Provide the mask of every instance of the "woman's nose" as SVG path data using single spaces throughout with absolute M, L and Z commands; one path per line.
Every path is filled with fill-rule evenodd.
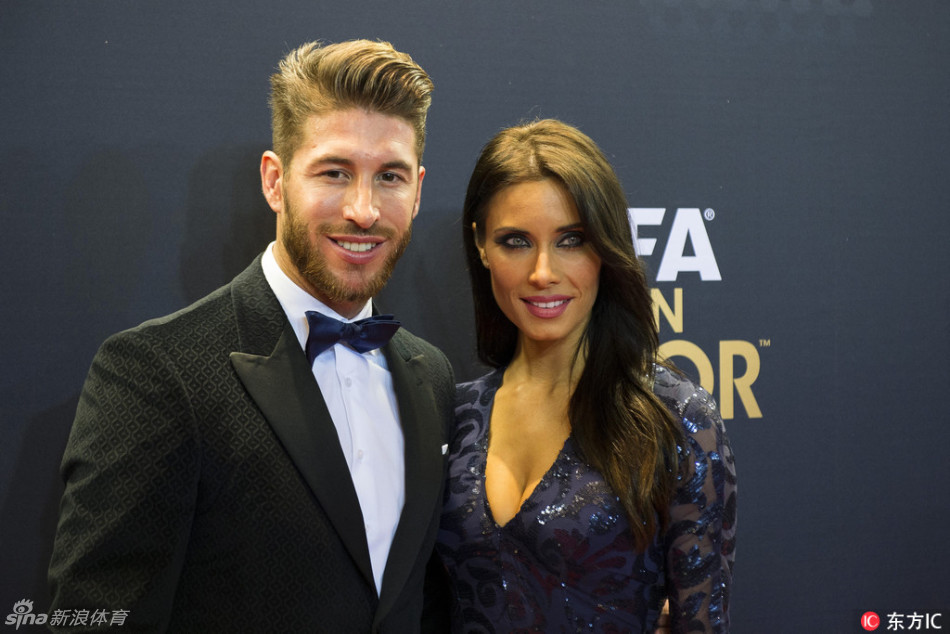
M 554 268 L 552 258 L 547 252 L 542 250 L 538 253 L 533 270 L 529 278 L 529 282 L 539 288 L 545 288 L 559 281 L 558 276 Z

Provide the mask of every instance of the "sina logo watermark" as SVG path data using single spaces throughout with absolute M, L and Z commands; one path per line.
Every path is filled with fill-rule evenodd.
M 17 631 L 21 625 L 40 625 L 77 627 L 82 626 L 98 628 L 125 625 L 126 620 L 130 613 L 127 609 L 108 610 L 102 609 L 53 609 L 49 614 L 41 613 L 33 613 L 33 601 L 22 599 L 14 604 L 12 613 L 6 616 L 5 625 L 14 625 Z
M 15 625 L 15 629 L 19 629 L 20 625 L 25 624 L 34 624 L 41 625 L 47 623 L 47 614 L 42 613 L 38 614 L 33 614 L 33 602 L 27 599 L 23 599 L 13 604 L 13 612 L 6 616 L 5 625 Z

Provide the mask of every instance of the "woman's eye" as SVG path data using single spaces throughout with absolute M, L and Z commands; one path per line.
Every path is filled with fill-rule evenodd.
M 531 246 L 525 237 L 517 234 L 511 234 L 502 237 L 498 240 L 498 244 L 507 248 L 523 248 Z
M 583 246 L 585 242 L 585 238 L 583 234 L 578 232 L 572 232 L 563 236 L 559 242 L 559 246 L 570 248 L 574 248 Z

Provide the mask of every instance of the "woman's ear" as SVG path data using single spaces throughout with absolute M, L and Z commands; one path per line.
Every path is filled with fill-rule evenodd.
M 487 258 L 487 254 L 482 241 L 480 239 L 479 233 L 475 222 L 472 223 L 472 228 L 475 244 L 479 254 L 482 263 L 485 268 L 490 268 L 489 262 Z

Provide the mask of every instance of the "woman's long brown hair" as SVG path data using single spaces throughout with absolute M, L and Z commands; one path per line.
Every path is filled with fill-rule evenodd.
M 569 418 L 574 438 L 584 459 L 601 473 L 625 508 L 638 549 L 646 550 L 657 530 L 666 530 L 677 470 L 677 445 L 682 435 L 678 421 L 651 391 L 658 346 L 657 328 L 653 318 L 650 293 L 641 262 L 635 253 L 622 186 L 605 156 L 591 139 L 569 124 L 549 119 L 502 130 L 481 151 L 468 186 L 463 211 L 464 244 L 474 298 L 478 357 L 492 367 L 505 367 L 513 358 L 518 336 L 517 329 L 499 308 L 492 294 L 490 273 L 481 265 L 472 226 L 484 228 L 487 203 L 497 192 L 513 184 L 550 178 L 563 183 L 575 201 L 587 238 L 602 261 L 597 299 L 574 359 L 584 356 L 583 370 L 569 402 Z

